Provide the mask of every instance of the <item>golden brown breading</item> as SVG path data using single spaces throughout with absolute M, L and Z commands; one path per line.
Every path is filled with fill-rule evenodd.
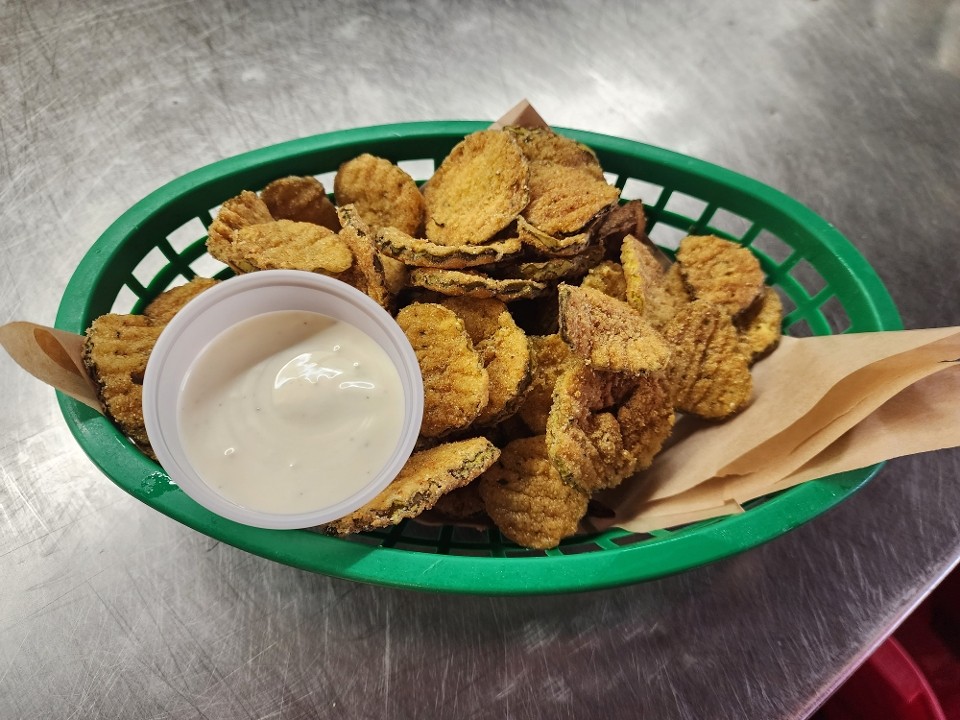
M 537 252 L 550 257 L 567 257 L 588 251 L 593 236 L 587 231 L 565 236 L 559 235 L 555 236 L 547 233 L 534 226 L 522 217 L 517 220 L 517 230 L 520 241 Z
M 664 369 L 669 362 L 671 349 L 661 336 L 642 315 L 625 303 L 594 289 L 561 284 L 559 288 L 560 334 L 578 355 L 598 370 L 636 374 Z
M 554 548 L 564 538 L 575 534 L 587 510 L 588 498 L 584 492 L 564 482 L 548 458 L 544 435 L 515 440 L 504 448 L 498 461 L 482 475 L 479 481 L 479 491 L 488 513 L 502 533 L 515 542 L 526 547 L 537 549 Z
M 425 209 L 424 200 L 414 180 L 403 170 L 388 160 L 365 153 L 342 164 L 339 168 L 334 181 L 334 191 L 337 205 L 354 204 L 360 216 L 370 227 L 372 232 L 387 227 L 393 227 L 405 233 L 413 235 L 419 232 L 423 224 Z
M 530 280 L 518 279 L 497 279 L 472 271 L 447 270 L 432 268 L 413 268 L 409 275 L 409 284 L 451 296 L 465 296 L 477 298 L 496 298 L 506 302 L 537 297 L 547 291 L 546 284 Z
M 87 330 L 82 358 L 107 415 L 141 450 L 154 457 L 144 425 L 142 409 L 142 382 L 149 356 L 164 326 L 143 315 L 106 314 L 96 319 Z
M 349 249 L 353 259 L 351 285 L 365 293 L 382 307 L 388 310 L 392 308 L 393 296 L 388 287 L 385 270 L 379 254 L 370 236 L 369 228 L 359 215 L 354 205 L 345 205 L 337 209 L 338 220 L 342 227 L 338 235 Z
M 783 310 L 781 299 L 773 288 L 767 287 L 760 299 L 749 309 L 743 314 L 738 323 L 742 348 L 752 364 L 772 352 L 778 346 L 781 336 L 781 329 Z
M 517 126 L 507 126 L 502 129 L 511 134 L 517 143 L 527 160 L 581 168 L 590 172 L 595 179 L 604 180 L 603 171 L 595 153 L 587 146 L 559 134 L 548 128 L 528 128 Z
M 447 298 L 441 303 L 463 320 L 465 328 L 473 343 L 489 376 L 489 401 L 474 422 L 478 425 L 488 425 L 498 422 L 513 413 L 519 405 L 531 381 L 531 362 L 529 344 L 526 334 L 517 326 L 504 303 L 495 299 L 459 298 Z
M 626 281 L 623 268 L 620 263 L 608 260 L 599 263 L 591 268 L 580 284 L 580 286 L 597 290 L 605 294 L 622 301 L 626 301 Z
M 616 414 L 623 439 L 624 448 L 633 459 L 632 473 L 648 468 L 670 434 L 675 421 L 675 414 L 669 385 L 665 373 L 650 373 L 638 376 L 636 385 L 617 409 Z
M 529 163 L 529 175 L 530 201 L 521 214 L 529 223 L 547 235 L 556 236 L 579 232 L 605 209 L 616 203 L 619 197 L 619 189 L 599 178 L 589 168 L 573 167 L 551 162 L 533 161 Z
M 614 487 L 633 472 L 634 459 L 625 447 L 621 429 L 614 413 L 616 404 L 623 396 L 625 385 L 624 378 L 613 373 L 597 372 L 577 358 L 557 381 L 553 393 L 553 402 L 548 418 L 546 429 L 547 452 L 563 481 L 588 494 L 604 488 Z
M 665 325 L 677 310 L 680 303 L 665 287 L 665 273 L 656 255 L 650 250 L 648 245 L 628 234 L 623 240 L 621 250 L 621 263 L 624 274 L 626 290 L 626 302 L 642 313 L 655 328 L 660 329 Z
M 678 263 L 672 263 L 663 276 L 663 287 L 666 294 L 670 296 L 670 303 L 678 309 L 685 304 L 693 300 L 683 280 Z
M 301 222 L 308 222 L 324 226 L 334 231 L 340 230 L 340 224 L 334 205 L 327 196 L 325 188 L 317 178 L 310 176 L 288 176 L 271 182 L 261 191 L 260 196 L 268 208 L 273 219 L 283 219 Z
M 332 230 L 321 225 L 285 220 L 279 220 L 271 222 L 247 226 L 235 231 L 233 240 L 222 259 L 240 272 L 247 272 L 269 269 L 296 269 L 336 276 L 349 270 L 353 262 L 353 256 L 346 243 Z
M 489 397 L 489 377 L 460 318 L 452 311 L 438 304 L 426 303 L 415 303 L 404 308 L 398 313 L 396 320 L 411 343 L 420 365 L 424 386 L 424 412 L 420 433 L 428 437 L 435 437 L 466 427 L 472 423 L 487 404 Z
M 738 334 L 728 314 L 705 300 L 695 300 L 680 309 L 664 330 L 664 337 L 675 347 L 668 373 L 675 406 L 679 411 L 710 419 L 722 419 L 737 413 L 749 404 L 752 391 L 752 380 L 746 355 L 742 351 Z
M 213 257 L 233 267 L 229 259 L 229 252 L 233 242 L 234 233 L 241 228 L 251 225 L 266 223 L 273 220 L 268 208 L 262 199 L 253 192 L 243 191 L 237 196 L 228 200 L 222 204 L 216 217 L 208 228 L 207 250 Z
M 552 404 L 553 391 L 557 380 L 569 366 L 572 361 L 572 354 L 569 347 L 557 333 L 549 335 L 529 337 L 533 367 L 531 384 L 518 411 L 519 416 L 530 430 L 536 434 L 546 433 L 547 420 Z
M 684 282 L 694 297 L 708 301 L 735 317 L 751 306 L 764 290 L 764 275 L 757 259 L 749 250 L 733 242 L 714 236 L 688 236 L 681 241 L 677 253 L 677 260 Z
M 382 228 L 376 233 L 374 241 L 381 252 L 411 266 L 458 269 L 501 262 L 505 257 L 519 253 L 522 247 L 519 239 L 515 238 L 472 245 L 439 245 L 428 240 L 416 238 L 396 228 Z
M 422 189 L 426 206 L 426 237 L 439 245 L 483 244 L 513 222 L 530 200 L 527 182 L 528 163 L 510 134 L 493 129 L 470 134 L 452 150 Z
M 196 276 L 187 283 L 170 289 L 162 293 L 147 305 L 143 312 L 154 324 L 164 324 L 170 321 L 175 314 L 191 300 L 202 292 L 218 283 L 215 279 Z
M 501 451 L 483 437 L 442 444 L 413 454 L 395 479 L 373 500 L 355 512 L 316 529 L 328 534 L 345 535 L 394 525 L 406 518 L 412 518 L 433 507 L 444 494 L 465 486 L 478 477 L 496 461 Z

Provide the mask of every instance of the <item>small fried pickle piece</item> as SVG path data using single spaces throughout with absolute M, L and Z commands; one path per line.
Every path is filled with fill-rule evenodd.
M 578 287 L 563 284 L 559 285 L 560 333 L 573 351 L 598 370 L 636 374 L 649 371 L 659 371 L 667 367 L 672 349 L 643 316 L 624 302 L 588 287 Z
M 529 343 L 526 335 L 516 324 L 504 303 L 495 299 L 480 299 L 457 297 L 444 300 L 441 304 L 460 316 L 489 376 L 489 401 L 475 421 L 478 425 L 489 425 L 500 421 L 512 414 L 520 403 L 531 381 L 531 363 Z
M 676 410 L 708 419 L 724 419 L 744 409 L 749 403 L 752 391 L 752 380 L 747 357 L 743 352 L 738 334 L 728 314 L 705 300 L 696 300 L 682 307 L 664 329 L 664 336 L 675 348 L 668 372 Z
M 621 264 L 624 274 L 626 290 L 626 302 L 642 313 L 655 328 L 660 329 L 665 325 L 677 310 L 680 304 L 664 286 L 665 273 L 656 255 L 650 250 L 648 245 L 631 235 L 624 237 L 621 248 Z
M 403 170 L 388 160 L 365 153 L 342 164 L 335 175 L 334 190 L 337 205 L 354 204 L 360 216 L 374 232 L 384 227 L 392 227 L 411 235 L 418 233 L 423 223 L 425 208 L 424 200 L 414 180 Z
M 733 242 L 712 236 L 688 236 L 681 241 L 677 253 L 680 272 L 687 287 L 696 298 L 709 301 L 735 318 L 752 305 L 764 291 L 764 275 L 757 259 L 749 250 Z
M 338 234 L 339 238 L 345 243 L 353 257 L 353 276 L 351 284 L 369 296 L 382 307 L 389 310 L 392 306 L 393 296 L 388 286 L 385 270 L 380 256 L 369 234 L 369 228 L 359 215 L 354 205 L 346 205 L 337 209 L 338 220 L 342 227 Z
M 408 338 L 418 359 L 424 383 L 424 411 L 420 434 L 428 437 L 435 437 L 469 426 L 487 404 L 489 397 L 489 377 L 460 318 L 451 310 L 434 303 L 414 303 L 403 308 L 395 319 Z
M 474 438 L 466 440 L 442 444 L 413 454 L 395 479 L 373 500 L 353 513 L 317 528 L 322 532 L 333 535 L 345 535 L 394 525 L 407 518 L 415 517 L 432 508 L 444 494 L 467 485 L 477 478 L 497 460 L 501 452 L 485 438 Z
M 83 361 L 93 382 L 107 415 L 122 432 L 147 454 L 154 458 L 144 424 L 142 409 L 142 382 L 149 356 L 164 326 L 153 322 L 150 318 L 142 315 L 107 314 L 96 319 L 87 330 L 82 356 Z
M 496 298 L 505 302 L 521 299 L 535 298 L 547 291 L 547 285 L 536 281 L 520 279 L 496 279 L 478 272 L 450 270 L 431 268 L 415 268 L 410 271 L 409 278 L 410 285 L 434 291 L 449 296 L 464 296 L 476 298 Z
M 216 217 L 208 229 L 207 249 L 213 257 L 233 267 L 229 252 L 233 242 L 234 233 L 241 228 L 251 225 L 271 222 L 273 218 L 268 207 L 256 193 L 244 190 L 237 196 L 228 200 L 222 204 Z
M 295 269 L 336 276 L 349 270 L 353 262 L 353 256 L 346 244 L 335 232 L 323 226 L 287 220 L 279 220 L 271 222 L 247 226 L 235 231 L 233 240 L 222 259 L 240 272 L 247 272 L 269 269 Z
M 312 176 L 289 176 L 273 181 L 261 191 L 260 196 L 268 208 L 273 218 L 318 224 L 335 231 L 340 230 L 340 223 L 334 205 L 327 196 L 325 189 L 321 182 Z
M 590 288 L 622 301 L 626 301 L 626 282 L 623 267 L 617 262 L 607 260 L 599 263 L 591 268 L 580 284 L 581 287 Z
M 569 366 L 572 360 L 572 354 L 569 347 L 558 334 L 529 336 L 533 367 L 531 385 L 518 411 L 519 416 L 530 430 L 536 434 L 542 434 L 546 432 L 547 419 L 553 402 L 553 391 L 557 380 Z
M 471 133 L 450 152 L 422 190 L 426 206 L 426 237 L 435 243 L 444 245 L 483 244 L 514 221 L 529 201 L 528 178 L 528 163 L 510 134 L 495 129 Z
M 638 377 L 635 386 L 624 401 L 618 407 L 616 413 L 622 436 L 625 450 L 633 459 L 632 473 L 638 472 L 648 468 L 670 434 L 675 422 L 675 415 L 670 387 L 665 373 L 647 373 Z
M 587 510 L 588 496 L 583 491 L 564 482 L 548 457 L 544 435 L 513 440 L 504 448 L 498 461 L 482 475 L 479 481 L 479 491 L 488 514 L 503 534 L 520 545 L 535 549 L 546 549 L 556 547 L 562 539 L 574 535 Z
M 616 404 L 622 397 L 625 385 L 623 377 L 613 373 L 597 372 L 578 359 L 558 378 L 554 389 L 552 406 L 547 420 L 546 437 L 547 452 L 563 481 L 584 492 L 588 495 L 600 489 L 614 487 L 633 472 L 635 461 L 625 447 L 620 425 L 614 413 Z
M 564 236 L 553 236 L 537 228 L 522 217 L 517 220 L 517 230 L 520 241 L 542 255 L 550 257 L 566 257 L 583 253 L 588 250 L 592 237 L 589 232 L 581 232 L 576 234 Z
M 439 245 L 428 240 L 415 238 L 404 231 L 388 226 L 377 231 L 374 241 L 381 252 L 410 266 L 428 267 L 450 269 L 459 269 L 501 262 L 505 257 L 519 253 L 522 247 L 519 238 L 514 238 L 473 245 Z
M 740 333 L 741 345 L 750 362 L 753 363 L 771 353 L 778 346 L 781 336 L 781 329 L 783 310 L 781 299 L 773 288 L 767 287 L 759 300 L 738 320 L 738 328 Z
M 170 289 L 162 293 L 147 305 L 143 313 L 155 324 L 165 324 L 171 320 L 173 316 L 191 300 L 202 292 L 218 283 L 215 279 L 196 276 L 187 283 Z

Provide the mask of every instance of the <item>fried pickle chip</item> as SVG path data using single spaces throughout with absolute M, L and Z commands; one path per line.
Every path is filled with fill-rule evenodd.
M 554 236 L 571 234 L 582 230 L 605 209 L 616 203 L 619 197 L 619 189 L 596 176 L 590 169 L 568 166 L 553 162 L 531 161 L 529 165 L 529 175 L 530 201 L 521 214 L 529 223 L 547 235 Z
M 365 153 L 342 164 L 335 175 L 334 190 L 337 205 L 354 204 L 360 216 L 374 232 L 382 228 L 392 227 L 411 235 L 418 233 L 423 224 L 425 209 L 424 199 L 415 182 L 406 172 L 388 160 Z
M 626 301 L 626 281 L 623 268 L 619 262 L 607 260 L 599 263 L 591 268 L 580 284 L 581 287 L 590 288 L 622 301 Z
M 546 425 L 546 444 L 549 457 L 564 481 L 589 495 L 598 490 L 616 486 L 633 472 L 635 460 L 627 450 L 619 423 L 614 413 L 616 404 L 622 397 L 625 386 L 624 377 L 614 373 L 597 372 L 577 358 L 558 380 L 554 388 L 552 405 Z
M 451 269 L 460 269 L 500 262 L 505 257 L 519 253 L 522 247 L 519 238 L 514 238 L 473 245 L 440 245 L 428 240 L 415 238 L 403 231 L 392 227 L 379 229 L 375 236 L 375 243 L 381 252 L 411 266 Z
M 487 405 L 489 397 L 489 377 L 461 319 L 452 311 L 438 304 L 426 303 L 414 303 L 403 308 L 395 319 L 408 338 L 418 359 L 424 383 L 424 411 L 420 434 L 429 437 L 435 437 L 469 426 Z
M 664 370 L 670 360 L 671 348 L 643 316 L 624 302 L 588 287 L 578 287 L 562 284 L 559 286 L 560 334 L 569 343 L 574 352 L 598 370 L 636 374 L 643 372 Z
M 623 204 L 615 206 L 601 215 L 592 228 L 593 240 L 606 248 L 607 258 L 619 260 L 624 237 L 632 236 L 644 244 L 657 260 L 663 269 L 667 270 L 672 263 L 671 259 L 649 239 L 646 231 L 647 221 L 643 203 L 639 200 L 631 200 Z
M 321 182 L 312 176 L 289 176 L 273 181 L 261 191 L 260 196 L 268 208 L 273 218 L 318 224 L 335 231 L 340 230 L 340 224 L 334 205 L 327 196 L 325 189 Z
M 675 406 L 680 411 L 708 419 L 722 419 L 737 413 L 749 404 L 752 391 L 752 380 L 747 357 L 741 348 L 740 339 L 729 315 L 705 300 L 696 300 L 682 307 L 664 329 L 664 336 L 675 348 L 668 372 Z
M 629 234 L 622 242 L 621 251 L 621 263 L 625 280 L 626 302 L 642 313 L 655 328 L 660 329 L 665 325 L 677 310 L 680 303 L 664 286 L 665 273 L 656 255 L 650 250 L 648 245 Z
M 143 313 L 155 324 L 166 324 L 181 309 L 191 300 L 205 290 L 217 284 L 217 280 L 210 278 L 205 278 L 197 276 L 186 283 L 163 292 L 147 305 Z
M 536 227 L 521 216 L 517 222 L 517 230 L 520 241 L 543 255 L 565 257 L 585 252 L 589 248 L 592 237 L 590 232 L 583 232 L 566 236 L 553 236 Z
M 738 324 L 742 348 L 749 359 L 751 363 L 763 358 L 775 349 L 779 343 L 782 333 L 781 329 L 783 310 L 781 299 L 773 288 L 767 287 L 759 300 L 743 315 Z
M 597 263 L 598 255 L 592 248 L 571 257 L 555 257 L 544 260 L 519 262 L 515 264 L 493 270 L 503 277 L 526 279 L 544 283 L 549 283 L 583 276 Z
M 326 227 L 314 224 L 287 220 L 279 220 L 243 227 L 234 233 L 232 242 L 221 259 L 242 273 L 268 269 L 296 269 L 336 276 L 349 270 L 353 262 L 353 256 L 346 243 L 334 232 Z
M 573 357 L 569 346 L 558 334 L 529 336 L 533 369 L 531 383 L 517 414 L 534 434 L 542 434 L 546 432 L 547 419 L 553 402 L 553 391 L 557 380 L 570 365 Z
M 213 257 L 233 267 L 229 258 L 234 234 L 238 230 L 246 226 L 271 222 L 273 218 L 266 203 L 255 192 L 243 191 L 237 196 L 228 200 L 222 204 L 216 217 L 208 229 L 207 249 Z
M 444 300 L 441 304 L 460 316 L 489 376 L 489 398 L 487 404 L 477 417 L 475 423 L 482 426 L 498 422 L 513 413 L 519 405 L 531 381 L 531 361 L 528 337 L 516 324 L 504 303 L 495 299 L 480 299 L 456 297 Z
M 675 415 L 670 387 L 665 373 L 647 373 L 638 377 L 635 386 L 617 409 L 616 415 L 620 428 L 625 450 L 633 459 L 632 473 L 639 472 L 649 467 L 672 431 L 675 421 Z
M 528 178 L 528 163 L 510 134 L 495 130 L 486 130 L 470 134 L 451 151 L 422 189 L 426 207 L 426 237 L 435 243 L 444 245 L 482 244 L 513 222 L 529 201 Z
M 528 548 L 541 549 L 554 548 L 564 538 L 574 535 L 587 510 L 588 498 L 586 493 L 564 482 L 548 457 L 544 435 L 514 440 L 504 448 L 498 461 L 480 477 L 478 489 L 488 514 L 502 533 L 515 542 Z
M 432 509 L 445 520 L 467 522 L 475 522 L 486 518 L 485 506 L 479 491 L 479 480 L 475 480 L 464 486 L 453 490 L 441 496 Z
M 369 296 L 383 308 L 388 309 L 392 307 L 393 295 L 388 286 L 386 274 L 382 260 L 370 236 L 370 230 L 353 205 L 345 205 L 337 209 L 338 220 L 342 227 L 338 234 L 339 238 L 347 245 L 353 258 L 353 276 L 351 284 Z
M 593 150 L 587 146 L 559 134 L 548 128 L 529 128 L 517 126 L 505 126 L 504 131 L 512 135 L 528 161 L 555 164 L 587 170 L 596 180 L 604 180 L 603 170 Z
M 684 282 L 695 298 L 709 301 L 735 318 L 752 305 L 764 291 L 764 275 L 757 259 L 749 250 L 733 242 L 714 236 L 688 236 L 681 241 L 677 253 L 677 260 Z
M 439 269 L 433 268 L 413 268 L 409 275 L 409 283 L 414 286 L 437 292 L 449 296 L 464 296 L 478 298 L 496 298 L 505 302 L 536 297 L 546 292 L 548 285 L 536 281 L 520 279 L 496 279 L 477 272 Z
M 316 528 L 326 534 L 343 535 L 394 525 L 407 518 L 412 518 L 433 507 L 444 494 L 466 485 L 478 477 L 496 461 L 501 452 L 485 438 L 473 438 L 466 440 L 442 444 L 413 454 L 395 479 L 369 503 L 351 514 Z

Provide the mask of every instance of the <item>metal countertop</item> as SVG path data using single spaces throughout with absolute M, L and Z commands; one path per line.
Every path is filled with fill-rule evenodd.
M 899 306 L 906 328 L 958 325 L 956 236 L 960 219 L 960 1 L 878 2 L 478 3 L 278 3 L 158 1 L 82 3 L 0 1 L 0 222 L 4 260 L 0 265 L 0 322 L 21 318 L 52 325 L 61 292 L 85 250 L 118 215 L 154 188 L 200 165 L 278 141 L 355 126 L 430 119 L 493 119 L 526 96 L 552 124 L 637 139 L 702 158 L 757 178 L 799 199 L 836 225 L 873 264 Z M 951 450 L 893 461 L 867 487 L 827 514 L 756 550 L 681 575 L 630 587 L 568 596 L 501 598 L 441 596 L 361 585 L 302 572 L 225 546 L 161 516 L 118 489 L 92 465 L 69 434 L 50 389 L 28 377 L 4 353 L 0 364 L 0 718 L 231 718 L 512 717 L 802 718 L 808 715 L 960 559 L 960 452 Z

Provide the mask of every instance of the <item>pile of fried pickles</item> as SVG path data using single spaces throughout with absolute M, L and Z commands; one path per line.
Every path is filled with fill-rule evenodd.
M 623 202 L 590 148 L 546 129 L 506 127 L 466 135 L 422 187 L 392 161 L 365 153 L 342 164 L 335 176 L 332 201 L 316 177 L 284 177 L 224 201 L 208 230 L 207 251 L 239 274 L 277 268 L 319 272 L 359 288 L 394 316 L 416 352 L 424 380 L 424 414 L 417 448 L 397 478 L 369 504 L 316 530 L 338 536 L 390 526 L 425 512 L 448 523 L 493 523 L 508 538 L 527 548 L 548 549 L 578 531 L 593 494 L 626 481 L 639 482 L 673 429 L 678 412 L 718 421 L 739 413 L 752 399 L 751 365 L 779 344 L 782 307 L 751 251 L 713 235 L 685 237 L 672 260 L 648 239 L 642 201 Z M 218 281 L 199 277 L 159 295 L 140 315 L 105 314 L 88 328 L 83 357 L 108 415 L 141 450 L 152 456 L 141 410 L 143 372 L 152 347 L 168 320 L 192 298 Z

